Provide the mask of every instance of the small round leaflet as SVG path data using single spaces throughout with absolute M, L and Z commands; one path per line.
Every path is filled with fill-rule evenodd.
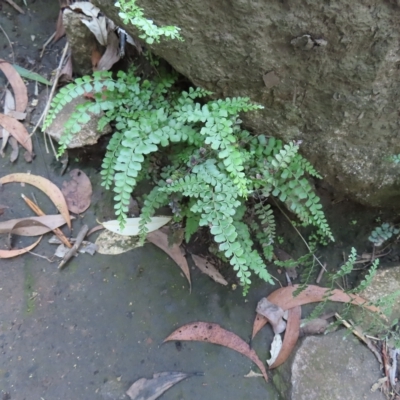
M 90 181 L 86 174 L 82 171 L 78 169 L 74 169 L 69 174 L 71 179 L 64 181 L 61 190 L 66 200 L 69 211 L 78 214 L 82 213 L 88 209 L 91 203 L 92 190 L 92 186 Z

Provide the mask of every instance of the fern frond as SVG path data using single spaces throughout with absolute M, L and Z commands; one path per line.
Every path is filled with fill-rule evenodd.
M 157 209 L 168 204 L 169 194 L 160 190 L 161 186 L 155 186 L 146 197 L 143 206 L 141 210 L 139 226 L 140 231 L 139 236 L 139 242 L 142 246 L 146 238 L 148 231 L 147 227 L 147 223 L 151 222 L 151 218 L 154 214 Z

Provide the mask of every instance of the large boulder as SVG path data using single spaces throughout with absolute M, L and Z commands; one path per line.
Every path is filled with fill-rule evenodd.
M 379 364 L 372 352 L 350 333 L 344 329 L 327 335 L 306 337 L 300 344 L 291 359 L 280 367 L 274 376 L 273 381 L 285 400 L 290 400 L 383 400 L 387 397 L 379 391 L 371 391 L 372 386 L 382 377 Z
M 400 197 L 400 167 L 389 160 L 391 155 L 400 153 L 399 114 L 400 94 L 400 7 L 396 1 L 379 1 L 367 0 L 362 3 L 350 0 L 327 1 L 237 0 L 224 1 L 206 0 L 139 0 L 147 16 L 160 25 L 178 25 L 185 41 L 167 40 L 151 46 L 152 50 L 195 84 L 215 92 L 216 96 L 249 96 L 252 100 L 265 106 L 264 111 L 246 115 L 245 125 L 256 132 L 291 140 L 302 141 L 301 150 L 334 188 L 365 204 L 377 206 L 398 206 Z M 114 0 L 92 0 L 116 23 L 122 25 Z M 133 26 L 125 26 L 126 30 L 133 35 L 138 34 Z

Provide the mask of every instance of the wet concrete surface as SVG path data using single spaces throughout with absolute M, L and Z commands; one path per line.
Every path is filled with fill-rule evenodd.
M 204 377 L 193 377 L 179 384 L 163 395 L 164 399 L 279 399 L 271 383 L 267 384 L 260 378 L 243 378 L 251 369 L 258 371 L 250 360 L 228 349 L 215 345 L 193 342 L 170 343 L 162 344 L 163 339 L 179 326 L 196 321 L 215 322 L 249 340 L 256 302 L 273 288 L 258 281 L 245 299 L 239 289 L 233 290 L 231 286 L 222 287 L 192 267 L 193 291 L 189 293 L 188 285 L 176 264 L 163 252 L 151 244 L 120 255 L 80 255 L 69 263 L 65 270 L 59 271 L 56 264 L 31 254 L 0 261 L 0 300 L 2 304 L 0 322 L 0 392 L 5 399 L 42 399 L 46 400 L 67 399 L 118 399 L 133 382 L 142 377 L 151 377 L 153 373 L 165 371 L 204 372 Z M 32 215 L 19 194 L 36 198 L 40 207 L 48 214 L 55 212 L 55 208 L 43 193 L 28 185 L 8 184 L 2 187 L 0 193 L 1 203 L 11 207 L 0 217 L 0 221 Z M 94 227 L 96 218 L 103 219 L 109 196 L 99 184 L 99 175 L 97 170 L 73 161 L 68 170 L 79 166 L 87 173 L 94 187 L 93 204 L 87 212 L 73 221 L 73 237 L 84 223 Z M 14 172 L 28 172 L 41 175 L 61 186 L 58 164 L 44 152 L 31 165 L 21 161 L 12 166 L 7 159 L 0 159 L 1 176 Z M 266 330 L 257 338 L 254 347 L 263 361 L 267 356 L 267 341 L 271 340 L 271 332 Z M 51 235 L 47 234 L 33 252 L 50 259 L 56 247 L 46 242 Z M 33 242 L 33 238 L 18 238 L 13 246 L 20 247 Z M 42 147 L 40 139 L 35 145 Z

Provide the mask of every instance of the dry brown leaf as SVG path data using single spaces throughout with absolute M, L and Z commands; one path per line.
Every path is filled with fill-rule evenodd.
M 196 374 L 187 374 L 179 372 L 164 372 L 160 373 L 154 374 L 152 379 L 142 378 L 138 380 L 130 387 L 126 393 L 133 400 L 155 400 L 171 387 L 181 381 Z
M 95 71 L 99 62 L 102 57 L 102 55 L 99 50 L 95 47 L 94 47 L 92 51 L 91 58 L 92 65 L 92 69 Z
M 69 174 L 72 179 L 64 181 L 61 190 L 65 198 L 69 211 L 78 214 L 82 213 L 89 208 L 91 202 L 92 190 L 92 186 L 90 181 L 86 174 L 82 171 L 78 169 L 74 169 Z
M 25 127 L 20 122 L 15 119 L 3 114 L 0 114 L 0 125 L 8 131 L 25 149 L 31 153 L 33 152 L 32 142 L 31 138 Z
M 89 230 L 86 236 L 87 237 L 89 237 L 91 234 L 96 232 L 97 231 L 102 230 L 105 228 L 101 225 L 98 225 L 94 227 Z
M 60 73 L 60 76 L 59 81 L 64 82 L 70 82 L 72 79 L 73 71 L 73 67 L 72 60 L 71 56 L 69 56 L 65 63 L 65 64 Z
M 295 297 L 293 296 L 293 292 L 298 289 L 298 285 L 288 286 L 289 287 L 280 288 L 270 294 L 267 298 L 269 301 L 279 306 L 284 310 L 288 310 L 294 307 L 310 303 L 323 301 L 325 295 L 329 289 L 313 285 L 308 285 L 300 294 Z M 342 302 L 345 303 L 349 302 L 355 305 L 362 305 L 371 311 L 374 312 L 380 313 L 379 308 L 367 305 L 368 301 L 359 296 L 352 294 L 347 294 L 338 289 L 334 289 L 329 297 L 330 301 Z M 253 325 L 253 338 L 266 323 L 268 322 L 266 318 L 259 314 L 257 314 Z
M 19 153 L 19 150 L 18 143 L 14 137 L 10 137 L 9 139 L 9 143 L 12 149 L 12 151 L 10 157 L 10 162 L 12 163 L 16 161 L 18 157 Z
M 0 259 L 4 258 L 10 258 L 15 257 L 28 252 L 34 248 L 40 241 L 42 238 L 41 236 L 36 242 L 29 246 L 22 249 L 8 250 L 0 250 Z
M 11 111 L 15 110 L 15 100 L 13 95 L 10 91 L 6 89 L 4 105 L 4 114 L 9 116 Z M 4 128 L 1 129 L 3 139 L 2 144 L 0 151 L 1 156 L 3 157 L 5 156 L 4 151 L 7 145 L 10 135 L 10 133 Z
M 57 214 L 55 215 L 50 215 L 35 217 L 31 217 L 16 219 L 0 222 L 0 234 L 10 233 L 21 236 L 35 236 L 42 235 L 48 232 L 65 224 L 66 222 L 62 215 Z
M 0 178 L 0 184 L 3 184 L 15 182 L 21 182 L 30 184 L 36 187 L 44 192 L 52 201 L 61 214 L 64 218 L 69 228 L 71 228 L 71 220 L 66 202 L 62 193 L 58 187 L 47 179 L 40 176 L 23 173 L 15 173 Z
M 201 341 L 216 344 L 227 347 L 240 353 L 247 357 L 255 363 L 263 374 L 265 380 L 268 381 L 268 378 L 265 367 L 253 349 L 250 349 L 249 345 L 238 336 L 231 332 L 224 329 L 218 324 L 202 322 L 197 322 L 188 324 L 181 327 L 176 330 L 165 339 L 164 342 L 169 341 Z
M 205 274 L 209 276 L 215 281 L 223 285 L 227 285 L 228 283 L 215 267 L 212 263 L 208 262 L 205 258 L 195 255 L 191 254 L 192 258 L 196 266 Z
M 101 71 L 105 71 L 110 69 L 115 63 L 119 61 L 120 57 L 119 42 L 118 38 L 114 31 L 110 31 L 108 34 L 107 47 L 105 52 L 99 61 L 95 70 Z
M 21 112 L 25 112 L 28 102 L 27 89 L 21 77 L 12 65 L 6 61 L 0 58 L 0 68 L 6 76 L 12 87 L 14 93 L 16 104 L 15 110 Z
M 179 246 L 175 245 L 168 247 L 168 235 L 160 230 L 157 230 L 152 232 L 147 235 L 147 240 L 155 245 L 161 249 L 171 257 L 181 269 L 187 279 L 189 283 L 190 291 L 191 289 L 191 282 L 190 271 L 187 262 L 186 258 L 182 254 L 182 252 Z
M 65 35 L 65 29 L 63 23 L 63 10 L 60 9 L 56 25 L 56 29 L 55 36 L 53 40 L 54 44 L 55 43 L 61 38 Z
M 76 12 L 81 12 L 92 19 L 86 19 L 82 16 L 81 20 L 91 31 L 95 36 L 98 42 L 103 46 L 107 46 L 107 31 L 106 20 L 105 16 L 99 15 L 100 9 L 94 5 L 89 2 L 80 1 L 73 4 L 71 4 L 69 8 Z
M 277 357 L 274 362 L 269 368 L 271 369 L 275 368 L 284 363 L 292 352 L 297 342 L 299 335 L 300 328 L 301 310 L 301 306 L 295 306 L 288 311 L 288 316 L 286 329 L 283 341 L 282 347 Z

